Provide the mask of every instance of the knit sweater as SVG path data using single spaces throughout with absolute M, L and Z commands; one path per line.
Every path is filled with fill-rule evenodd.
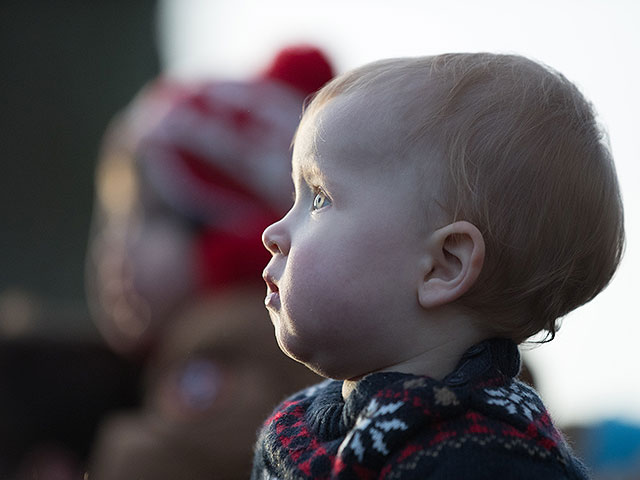
M 477 344 L 466 352 L 453 372 L 440 381 L 427 377 L 392 372 L 370 374 L 361 379 L 345 402 L 341 393 L 342 381 L 328 380 L 300 392 L 282 403 L 265 423 L 257 443 L 251 480 L 336 479 L 546 479 L 588 479 L 585 468 L 572 454 L 568 446 L 553 424 L 539 397 L 533 389 L 515 379 L 520 367 L 518 347 L 510 340 L 494 339 Z

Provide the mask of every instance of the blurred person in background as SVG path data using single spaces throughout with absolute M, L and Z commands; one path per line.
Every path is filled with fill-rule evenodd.
M 333 69 L 322 52 L 312 47 L 285 48 L 262 74 L 248 81 L 216 81 L 190 84 L 160 78 L 145 88 L 124 112 L 114 120 L 106 134 L 97 173 L 97 195 L 87 263 L 87 288 L 95 320 L 106 341 L 116 351 L 144 365 L 143 408 L 108 418 L 98 435 L 88 474 L 92 480 L 144 478 L 157 479 L 248 478 L 253 444 L 262 419 L 286 394 L 317 381 L 305 368 L 281 356 L 263 306 L 264 288 L 260 273 L 269 256 L 261 244 L 261 231 L 286 211 L 292 199 L 282 192 L 292 192 L 290 173 L 290 143 L 306 98 L 331 79 Z

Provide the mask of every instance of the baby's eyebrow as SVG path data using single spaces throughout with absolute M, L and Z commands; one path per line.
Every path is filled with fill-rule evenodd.
M 303 176 L 309 183 L 313 183 L 324 182 L 326 178 L 324 173 L 318 166 L 315 162 L 310 165 L 310 167 L 303 171 Z
M 322 169 L 319 166 L 315 157 L 311 155 L 304 159 L 299 163 L 299 167 L 292 172 L 292 176 L 299 175 L 307 184 L 320 183 L 324 183 L 326 180 L 326 176 Z

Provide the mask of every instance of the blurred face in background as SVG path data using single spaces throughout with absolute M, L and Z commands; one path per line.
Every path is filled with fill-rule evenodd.
M 98 197 L 96 220 L 90 250 L 88 278 L 90 293 L 97 313 L 98 325 L 111 347 L 122 353 L 134 353 L 148 348 L 158 330 L 166 320 L 193 292 L 195 261 L 193 254 L 194 233 L 192 227 L 166 205 L 138 173 L 133 160 L 128 156 L 115 154 L 104 157 L 97 179 Z

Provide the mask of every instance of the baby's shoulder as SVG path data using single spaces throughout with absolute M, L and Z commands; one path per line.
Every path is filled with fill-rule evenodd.
M 449 408 L 444 414 L 439 415 L 436 408 L 416 430 L 414 435 L 390 458 L 386 466 L 389 471 L 407 473 L 397 478 L 412 478 L 411 472 L 415 470 L 418 476 L 424 472 L 441 472 L 433 478 L 515 478 L 519 479 L 538 478 L 587 478 L 584 467 L 573 455 L 564 438 L 554 425 L 548 412 L 536 391 L 524 383 L 512 379 L 498 384 L 486 383 L 458 388 L 448 387 L 436 393 Z

